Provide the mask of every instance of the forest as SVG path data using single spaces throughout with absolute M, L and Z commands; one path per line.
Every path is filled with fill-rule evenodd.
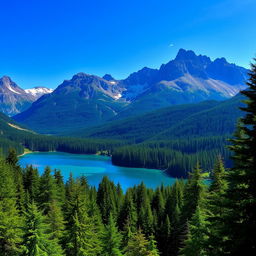
M 85 177 L 74 179 L 71 174 L 68 180 L 64 182 L 60 170 L 52 170 L 48 166 L 40 176 L 37 169 L 29 166 L 23 169 L 19 165 L 16 151 L 11 149 L 6 157 L 0 160 L 0 255 L 9 256 L 23 255 L 28 256 L 59 256 L 63 255 L 76 256 L 95 256 L 99 255 L 114 256 L 156 256 L 160 255 L 169 256 L 182 255 L 187 256 L 248 255 L 254 255 L 256 248 L 256 215 L 256 177 L 255 173 L 256 161 L 255 149 L 256 145 L 256 65 L 252 65 L 248 89 L 242 92 L 247 98 L 245 102 L 246 106 L 242 108 L 245 114 L 240 120 L 234 137 L 230 142 L 229 150 L 233 152 L 232 156 L 233 164 L 232 169 L 226 169 L 221 156 L 215 157 L 215 166 L 210 172 L 202 168 L 199 160 L 189 172 L 187 181 L 177 180 L 173 186 L 161 186 L 154 190 L 145 187 L 143 183 L 123 191 L 120 185 L 112 182 L 105 176 L 97 188 L 89 186 Z

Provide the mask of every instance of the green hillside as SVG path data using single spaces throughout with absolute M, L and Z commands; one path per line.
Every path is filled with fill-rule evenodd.
M 10 148 L 15 148 L 18 154 L 22 154 L 24 152 L 24 148 L 27 148 L 33 151 L 60 151 L 72 153 L 83 153 L 94 154 L 100 152 L 112 152 L 113 148 L 118 146 L 125 145 L 121 142 L 112 140 L 104 139 L 84 139 L 65 137 L 58 137 L 38 134 L 15 122 L 13 120 L 1 113 L 0 114 L 0 147 L 3 155 L 6 155 Z
M 237 119 L 241 116 L 241 112 L 239 108 L 242 104 L 243 96 L 238 95 L 233 98 L 223 102 L 212 101 L 208 101 L 195 104 L 189 104 L 170 107 L 139 116 L 119 121 L 115 121 L 92 129 L 79 131 L 74 135 L 90 138 L 123 140 L 127 145 L 114 149 L 112 156 L 112 160 L 114 164 L 123 166 L 136 167 L 156 168 L 165 170 L 173 176 L 187 176 L 187 173 L 196 163 L 198 159 L 205 169 L 211 169 L 216 155 L 222 155 L 226 162 L 227 166 L 231 166 L 230 153 L 227 149 L 228 139 L 232 137 Z

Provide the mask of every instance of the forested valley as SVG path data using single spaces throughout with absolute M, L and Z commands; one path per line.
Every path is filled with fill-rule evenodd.
M 105 176 L 97 188 L 89 186 L 85 177 L 74 179 L 71 174 L 69 179 L 64 182 L 60 171 L 46 168 L 43 174 L 39 175 L 38 170 L 30 165 L 23 169 L 19 165 L 16 150 L 10 150 L 6 158 L 0 160 L 0 251 L 2 256 L 27 255 L 31 256 L 42 255 L 69 255 L 73 256 L 92 255 L 123 255 L 127 256 L 166 255 L 206 256 L 211 255 L 254 255 L 256 248 L 256 222 L 256 177 L 255 173 L 256 161 L 255 149 L 256 145 L 256 65 L 252 65 L 248 89 L 242 92 L 247 98 L 245 102 L 246 106 L 241 109 L 246 113 L 244 117 L 239 121 L 236 133 L 230 143 L 229 149 L 232 153 L 233 166 L 230 170 L 225 168 L 221 156 L 214 156 L 215 166 L 210 172 L 201 167 L 200 161 L 196 161 L 195 167 L 190 169 L 187 181 L 177 180 L 173 186 L 161 186 L 154 190 L 145 187 L 143 183 L 123 191 L 120 185 L 112 182 Z

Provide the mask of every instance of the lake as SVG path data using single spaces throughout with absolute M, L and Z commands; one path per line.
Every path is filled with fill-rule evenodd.
M 124 190 L 125 190 L 129 187 L 140 184 L 143 180 L 147 187 L 155 188 L 163 183 L 165 185 L 170 185 L 175 182 L 175 178 L 170 177 L 163 172 L 155 169 L 133 168 L 114 166 L 111 161 L 111 158 L 106 156 L 78 154 L 72 154 L 60 152 L 36 152 L 21 156 L 18 161 L 22 167 L 26 167 L 27 165 L 31 165 L 37 168 L 41 174 L 47 165 L 54 169 L 62 170 L 61 171 L 65 181 L 66 181 L 72 171 L 73 177 L 78 177 L 82 175 L 86 176 L 89 184 L 97 187 L 103 176 L 108 176 L 110 180 L 117 184 L 119 182 Z

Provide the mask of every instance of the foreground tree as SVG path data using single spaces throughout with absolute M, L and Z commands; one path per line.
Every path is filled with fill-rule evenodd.
M 48 225 L 46 224 L 45 219 L 42 214 L 34 203 L 28 205 L 27 211 L 25 215 L 24 241 L 24 256 L 45 256 L 43 255 L 51 256 L 62 256 L 63 254 L 62 250 L 57 240 L 52 238 L 52 234 L 49 231 Z
M 20 246 L 22 239 L 22 222 L 17 209 L 16 204 L 16 189 L 12 173 L 10 166 L 6 164 L 3 160 L 0 160 L 0 251 L 1 255 L 5 256 L 9 256 L 16 255 L 20 250 Z
M 125 256 L 159 256 L 159 254 L 156 248 L 155 242 L 152 236 L 150 236 L 150 241 L 149 241 L 146 239 L 144 234 L 143 234 L 140 229 L 139 231 L 132 235 L 128 242 L 128 243 L 124 250 L 125 254 Z
M 187 238 L 185 241 L 184 246 L 180 251 L 180 255 L 185 256 L 208 256 L 207 250 L 205 249 L 208 238 L 207 224 L 206 217 L 204 213 L 200 208 L 201 207 L 197 207 L 197 208 L 190 222 L 189 221 L 188 229 Z
M 256 255 L 256 156 L 255 152 L 256 146 L 256 64 L 252 64 L 251 69 L 249 81 L 247 84 L 249 88 L 241 93 L 248 98 L 244 101 L 247 105 L 241 109 L 247 114 L 240 121 L 238 129 L 232 142 L 234 144 L 230 147 L 234 154 L 234 168 L 232 168 L 228 175 L 229 187 L 226 194 L 227 199 L 226 208 L 228 209 L 225 219 L 225 227 L 224 234 L 228 237 L 225 246 L 225 251 L 232 255 L 242 255 L 246 251 L 247 255 Z
M 102 249 L 102 254 L 100 255 L 109 256 L 122 256 L 121 249 L 120 251 L 121 241 L 122 239 L 115 224 L 115 223 L 111 213 L 110 215 L 108 225 L 106 225 L 105 230 L 104 229 L 102 240 L 103 244 Z
M 223 226 L 223 218 L 225 215 L 226 210 L 224 206 L 224 203 L 226 199 L 225 193 L 226 193 L 228 187 L 227 178 L 226 180 L 227 174 L 221 156 L 219 156 L 215 164 L 214 168 L 212 172 L 212 181 L 209 187 L 209 193 L 207 197 L 206 210 L 207 208 L 207 217 L 208 223 L 207 227 L 209 230 L 209 238 L 207 244 L 208 255 L 211 256 L 211 255 L 215 256 L 223 254 L 223 242 L 225 241 L 225 237 L 221 233 Z

